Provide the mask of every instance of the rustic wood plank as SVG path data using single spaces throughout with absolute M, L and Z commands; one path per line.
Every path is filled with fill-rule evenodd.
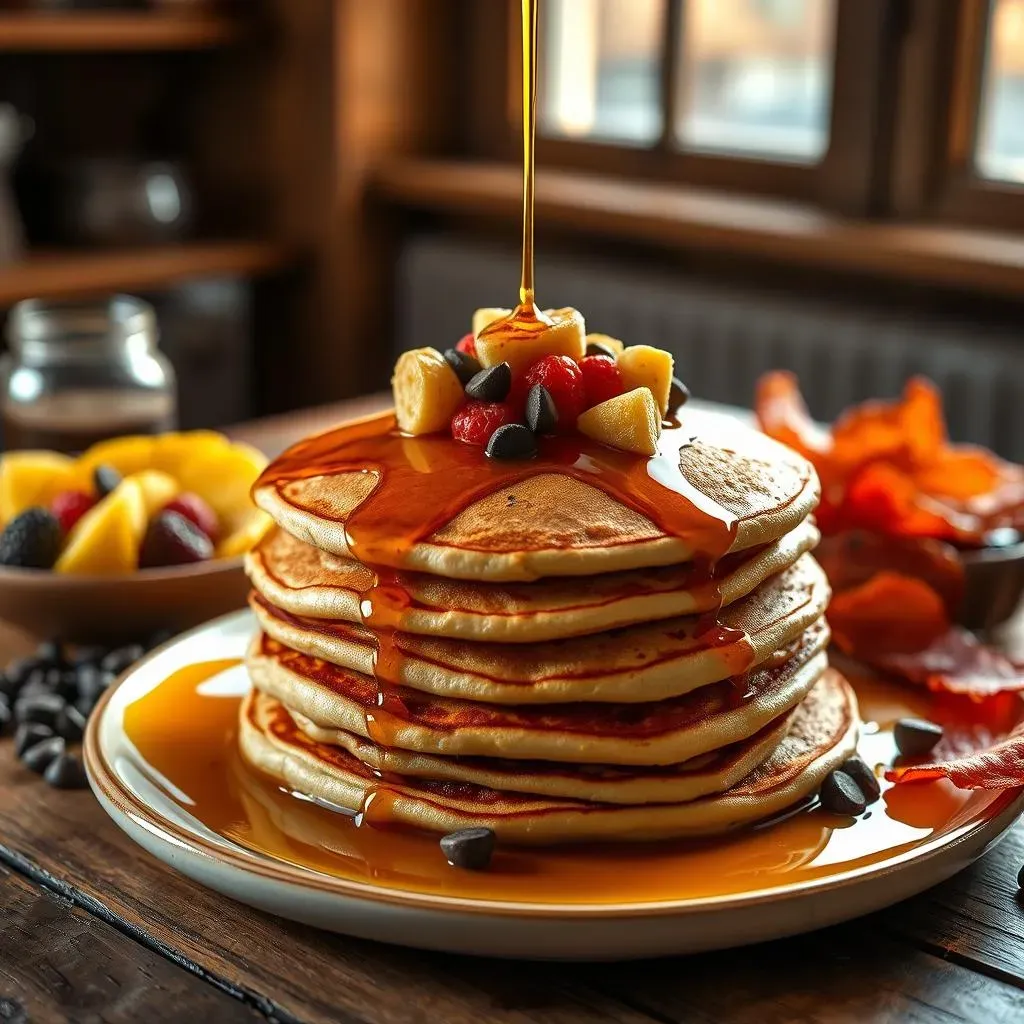
M 861 923 L 828 929 L 809 936 L 752 947 L 746 950 L 630 965 L 607 965 L 600 968 L 601 985 L 664 1021 L 728 1021 L 732 1024 L 859 1024 L 865 1022 L 1011 1024 L 1024 1018 L 1024 991 L 916 949 L 880 934 L 870 918 Z
M 92 915 L 0 866 L 0 1020 L 63 1021 L 146 1022 L 178 1021 L 187 1016 L 226 1023 L 264 1020 L 257 1011 L 141 946 Z

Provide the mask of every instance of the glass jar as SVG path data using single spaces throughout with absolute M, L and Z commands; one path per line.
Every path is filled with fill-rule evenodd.
M 103 301 L 22 301 L 11 310 L 7 325 L 8 352 L 0 360 L 0 397 L 4 448 L 9 449 L 44 448 L 72 453 L 81 451 L 100 440 L 124 434 L 155 433 L 176 427 L 176 386 L 173 368 L 157 347 L 158 335 L 154 311 L 148 303 L 130 296 L 116 295 Z

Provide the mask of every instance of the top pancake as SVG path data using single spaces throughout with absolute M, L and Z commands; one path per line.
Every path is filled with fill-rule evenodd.
M 684 412 L 683 427 L 663 433 L 659 455 L 651 459 L 616 452 L 582 438 L 555 439 L 529 462 L 494 463 L 479 450 L 442 435 L 403 437 L 395 433 L 392 416 L 375 417 L 301 443 L 270 465 L 253 490 L 254 498 L 288 533 L 330 553 L 456 579 L 512 581 L 554 576 L 578 576 L 679 563 L 773 543 L 799 525 L 818 503 L 819 483 L 811 465 L 791 450 L 727 418 L 694 410 Z M 393 545 L 379 545 L 373 558 L 354 541 L 354 523 L 375 504 L 424 527 L 417 535 L 395 529 Z M 380 537 L 389 537 L 389 522 L 372 523 Z

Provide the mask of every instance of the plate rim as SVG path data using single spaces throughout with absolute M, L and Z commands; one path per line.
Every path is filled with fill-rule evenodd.
M 84 765 L 93 790 L 105 812 L 121 827 L 110 807 L 168 845 L 269 883 L 293 885 L 322 894 L 412 910 L 532 919 L 559 919 L 624 920 L 688 916 L 714 911 L 739 911 L 870 883 L 905 869 L 909 864 L 927 862 L 977 838 L 979 832 L 995 829 L 982 853 L 1001 840 L 1024 810 L 1024 786 L 1005 789 L 997 793 L 984 820 L 962 826 L 950 836 L 933 837 L 914 849 L 877 864 L 848 869 L 826 876 L 748 892 L 672 900 L 598 904 L 517 902 L 463 897 L 378 886 L 267 858 L 236 843 L 237 849 L 218 846 L 155 811 L 151 806 L 128 791 L 108 761 L 100 740 L 101 726 L 115 693 L 150 661 L 175 646 L 233 620 L 253 617 L 246 608 L 207 621 L 147 653 L 125 672 L 102 695 L 88 721 L 82 749 Z

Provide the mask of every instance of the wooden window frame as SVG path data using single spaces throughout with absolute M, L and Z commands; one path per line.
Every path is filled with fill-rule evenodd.
M 819 163 L 804 164 L 749 155 L 718 154 L 681 150 L 675 137 L 680 25 L 685 0 L 666 0 L 666 21 L 661 58 L 661 89 L 665 117 L 660 139 L 652 147 L 544 137 L 537 140 L 537 160 L 541 167 L 588 171 L 746 193 L 811 202 L 828 210 L 851 215 L 870 215 L 881 211 L 888 182 L 893 113 L 892 92 L 895 87 L 903 29 L 900 0 L 837 0 L 829 144 Z M 519 154 L 519 0 L 500 2 L 466 0 L 475 65 L 467 144 L 472 156 L 495 161 L 517 161 Z

